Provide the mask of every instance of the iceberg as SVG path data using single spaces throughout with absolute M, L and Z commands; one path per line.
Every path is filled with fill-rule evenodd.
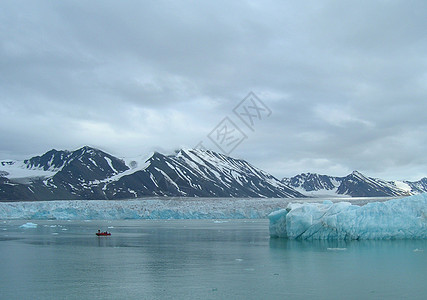
M 374 202 L 361 206 L 353 205 L 348 202 L 333 203 L 327 200 L 322 203 L 289 203 L 286 209 L 282 209 L 271 213 L 268 217 L 270 223 L 269 228 L 271 237 L 278 237 L 292 239 L 310 239 L 315 240 L 328 239 L 427 239 L 427 193 L 413 196 L 381 202 Z

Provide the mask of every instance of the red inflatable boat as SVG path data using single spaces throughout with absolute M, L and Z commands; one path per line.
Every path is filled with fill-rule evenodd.
M 96 235 L 99 236 L 111 236 L 111 233 L 105 232 L 97 232 Z

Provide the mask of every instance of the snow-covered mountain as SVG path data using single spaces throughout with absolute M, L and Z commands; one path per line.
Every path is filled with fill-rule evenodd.
M 44 200 L 81 198 L 87 196 L 94 197 L 99 196 L 105 198 L 92 183 L 99 180 L 116 175 L 129 169 L 129 167 L 121 160 L 100 150 L 86 146 L 74 151 L 62 151 L 52 150 L 46 153 L 41 156 L 37 156 L 22 162 L 18 161 L 4 161 L 0 162 L 0 169 L 5 174 L 0 180 L 0 200 Z
M 0 161 L 0 201 L 33 200 L 123 199 L 150 196 L 221 197 L 278 197 L 283 198 L 298 197 L 341 196 L 364 197 L 403 196 L 427 192 L 427 177 L 415 182 L 405 181 L 387 181 L 366 176 L 356 171 L 344 177 L 338 177 L 308 173 L 304 173 L 291 178 L 285 178 L 281 181 L 245 161 L 207 150 L 186 149 L 177 151 L 172 155 L 166 155 L 156 152 L 146 156 L 122 160 L 98 149 L 85 146 L 74 151 L 64 151 L 52 150 L 42 155 L 22 161 Z
M 286 183 L 302 193 L 309 196 L 334 195 L 338 196 L 369 197 L 405 196 L 427 192 L 427 177 L 416 182 L 402 181 L 386 181 L 381 179 L 369 177 L 357 171 L 355 171 L 344 177 L 335 177 L 326 175 L 322 175 L 310 173 L 305 173 L 289 178 L 285 178 L 281 181 Z
M 33 180 L 37 178 L 51 177 L 62 171 L 64 173 L 73 171 L 74 173 L 83 166 L 85 171 L 85 175 L 91 177 L 103 177 L 114 175 L 129 169 L 123 161 L 98 149 L 86 146 L 74 151 L 60 151 L 53 149 L 42 155 L 38 156 L 22 161 L 0 161 L 0 175 L 17 181 L 24 180 Z M 93 173 L 92 176 L 88 173 Z M 99 173 L 96 176 L 94 173 Z
M 243 160 L 236 159 L 212 151 L 191 149 L 192 150 L 181 150 L 174 155 L 166 156 L 156 152 L 148 160 L 145 168 L 106 184 L 103 188 L 108 198 L 126 198 L 146 195 L 169 196 L 230 197 L 302 197 L 302 195 L 266 172 L 260 170 Z
M 231 197 L 304 197 L 303 195 L 271 175 L 254 167 L 245 161 L 233 158 L 207 150 L 181 150 L 172 155 L 168 156 L 155 152 L 145 160 L 130 160 L 126 162 L 100 150 L 86 146 L 74 151 L 62 151 L 52 150 L 42 155 L 21 162 L 15 161 L 0 161 L 0 200 L 51 200 L 74 199 L 120 199 L 150 196 Z
M 413 182 L 407 181 L 396 181 L 395 184 L 402 188 L 410 191 L 415 194 L 418 193 L 423 193 L 427 192 L 427 178 L 422 178 L 421 180 Z
M 334 177 L 326 175 L 322 175 L 314 173 L 303 173 L 290 178 L 285 178 L 281 181 L 289 185 L 297 190 L 302 193 L 312 196 L 319 196 L 334 195 L 342 180 L 342 178 L 338 177 Z
M 411 195 L 410 191 L 400 188 L 394 181 L 390 182 L 381 179 L 368 177 L 356 171 L 343 178 L 341 183 L 336 192 L 339 194 L 349 195 L 355 197 L 370 197 L 393 196 L 407 196 Z

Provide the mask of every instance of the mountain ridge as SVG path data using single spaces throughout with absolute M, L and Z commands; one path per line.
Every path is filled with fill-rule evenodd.
M 427 192 L 427 178 L 423 178 L 418 181 L 387 181 L 382 179 L 370 177 L 363 174 L 358 171 L 354 171 L 346 176 L 339 177 L 335 176 L 323 175 L 315 173 L 302 173 L 290 178 L 283 178 L 282 182 L 286 183 L 305 195 L 312 196 L 318 195 L 362 197 L 384 197 L 407 196 Z
M 95 148 L 86 146 L 73 151 L 60 151 L 53 149 L 42 155 L 33 157 L 22 162 L 15 161 L 1 162 L 0 167 L 0 201 L 36 200 L 106 199 L 123 199 L 150 196 L 224 197 L 306 197 L 273 176 L 253 166 L 245 161 L 207 150 L 183 149 L 171 155 L 164 155 L 155 151 L 147 160 L 138 162 L 132 160 L 127 163 L 123 160 Z
M 85 146 L 72 151 L 52 149 L 43 154 L 21 161 L 0 161 L 0 201 L 98 199 L 123 199 L 154 196 L 189 197 L 273 197 L 282 198 L 332 196 L 369 197 L 388 197 L 405 196 L 427 192 L 427 178 L 423 178 L 418 181 L 388 181 L 367 176 L 357 171 L 343 177 L 324 175 L 313 173 L 304 173 L 288 178 L 279 179 L 242 159 L 238 159 L 209 150 L 191 149 L 182 149 L 168 155 L 158 152 L 132 159 L 121 159 L 96 148 Z

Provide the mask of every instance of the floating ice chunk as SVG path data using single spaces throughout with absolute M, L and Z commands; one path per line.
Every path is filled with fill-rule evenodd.
M 27 223 L 26 223 L 20 226 L 22 228 L 37 228 L 38 224 L 33 223 L 29 222 Z
M 270 236 L 294 239 L 422 239 L 427 238 L 427 193 L 399 199 L 395 199 L 384 202 L 375 202 L 362 206 L 352 205 L 348 202 L 334 203 L 329 202 L 317 203 L 290 203 L 287 208 L 269 214 L 270 224 Z

